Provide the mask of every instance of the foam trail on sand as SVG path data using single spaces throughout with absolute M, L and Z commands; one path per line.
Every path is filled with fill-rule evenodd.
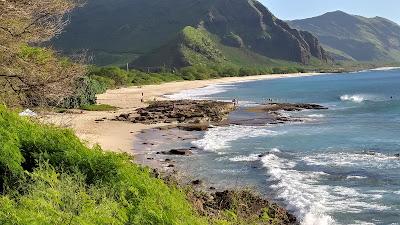
M 202 99 L 206 99 L 210 98 L 206 96 L 225 92 L 230 90 L 234 88 L 235 86 L 236 85 L 228 84 L 216 84 L 214 85 L 210 85 L 205 87 L 193 89 L 185 90 L 182 91 L 177 93 L 164 95 L 166 97 L 173 100 L 188 99 L 192 99 L 197 100 Z

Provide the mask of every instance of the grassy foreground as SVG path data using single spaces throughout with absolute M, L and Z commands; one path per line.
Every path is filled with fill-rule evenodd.
M 0 224 L 208 224 L 207 220 L 199 216 L 194 212 L 183 191 L 173 187 L 169 187 L 161 180 L 151 177 L 149 170 L 132 163 L 130 158 L 126 155 L 104 152 L 98 147 L 91 149 L 87 147 L 74 135 L 72 131 L 39 124 L 23 118 L 1 106 L 0 107 Z
M 295 219 L 286 210 L 247 191 L 228 191 L 215 193 L 214 198 L 204 192 L 200 192 L 188 187 L 179 187 L 177 183 L 168 181 L 168 185 L 162 180 L 155 177 L 150 170 L 134 163 L 129 155 L 106 152 L 99 147 L 89 148 L 76 137 L 73 131 L 39 123 L 27 118 L 22 118 L 16 113 L 0 105 L 0 224 L 38 225 L 125 224 L 183 225 L 210 224 L 220 225 L 279 224 L 297 224 Z

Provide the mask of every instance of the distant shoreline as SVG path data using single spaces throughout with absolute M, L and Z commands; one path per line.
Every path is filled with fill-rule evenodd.
M 110 120 L 123 113 L 127 113 L 132 112 L 138 108 L 147 106 L 146 101 L 165 99 L 165 95 L 181 92 L 182 91 L 206 87 L 212 85 L 263 80 L 314 76 L 332 74 L 338 73 L 296 73 L 294 74 L 280 74 L 260 75 L 241 77 L 228 77 L 216 79 L 173 82 L 156 85 L 148 85 L 140 87 L 136 86 L 110 90 L 103 94 L 98 95 L 98 103 L 111 105 L 120 108 L 115 112 L 99 112 L 79 111 L 75 114 L 60 114 L 54 113 L 46 115 L 45 122 L 68 127 L 73 129 L 79 138 L 84 141 L 89 145 L 99 144 L 105 150 L 134 154 L 135 136 L 145 130 L 160 126 L 163 124 L 135 124 L 127 122 L 115 121 Z M 383 70 L 398 69 L 399 67 L 381 67 L 373 70 Z M 140 102 L 142 93 L 144 94 L 144 102 Z
M 109 151 L 122 152 L 130 154 L 134 154 L 134 148 L 135 136 L 144 130 L 150 129 L 163 124 L 154 124 L 150 125 L 142 124 L 135 124 L 127 122 L 115 121 L 110 120 L 123 113 L 132 112 L 138 108 L 147 106 L 146 101 L 166 99 L 164 95 L 180 92 L 186 90 L 201 88 L 211 85 L 274 79 L 314 76 L 319 75 L 324 75 L 324 73 L 297 73 L 295 74 L 282 74 L 260 75 L 241 77 L 228 77 L 216 79 L 172 82 L 155 85 L 148 85 L 140 87 L 136 86 L 109 90 L 105 93 L 97 96 L 98 104 L 107 104 L 120 108 L 115 112 L 103 112 L 75 110 L 76 113 L 63 114 L 57 113 L 50 113 L 45 115 L 44 122 L 53 124 L 70 128 L 74 130 L 79 138 L 91 146 L 98 144 L 105 150 Z M 140 102 L 142 93 L 144 94 L 144 102 Z

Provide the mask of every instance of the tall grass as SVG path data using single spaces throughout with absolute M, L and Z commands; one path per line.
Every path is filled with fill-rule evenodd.
M 100 147 L 88 148 L 69 130 L 40 124 L 18 116 L 0 105 L 0 184 L 1 188 L 0 203 L 0 224 L 204 224 L 208 222 L 196 214 L 180 189 L 169 187 L 160 180 L 152 177 L 149 170 L 131 162 L 131 158 L 127 155 L 105 152 Z

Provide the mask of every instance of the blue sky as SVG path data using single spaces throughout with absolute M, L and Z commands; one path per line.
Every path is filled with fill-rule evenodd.
M 263 4 L 269 8 L 278 18 L 286 20 L 307 18 L 319 15 L 330 11 L 341 10 L 351 14 L 355 14 L 370 17 L 379 16 L 384 17 L 400 24 L 400 0 L 260 0 Z

